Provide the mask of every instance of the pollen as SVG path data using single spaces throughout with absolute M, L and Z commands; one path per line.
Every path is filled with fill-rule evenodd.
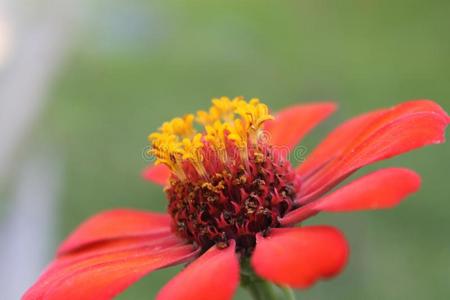
M 150 152 L 156 159 L 156 163 L 166 165 L 172 172 L 170 183 L 166 190 L 169 202 L 168 210 L 173 220 L 173 230 L 180 236 L 204 249 L 214 244 L 225 247 L 231 239 L 236 241 L 237 249 L 243 253 L 250 253 L 254 247 L 257 233 L 267 233 L 271 228 L 279 226 L 279 218 L 293 208 L 295 199 L 300 187 L 300 182 L 289 161 L 275 153 L 267 138 L 262 138 L 266 121 L 274 119 L 267 106 L 258 99 L 254 98 L 247 101 L 242 97 L 231 99 L 226 97 L 212 99 L 212 106 L 206 111 L 202 111 L 166 122 L 155 132 L 149 135 L 151 146 Z

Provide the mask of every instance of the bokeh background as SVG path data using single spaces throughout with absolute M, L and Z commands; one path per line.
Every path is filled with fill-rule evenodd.
M 434 99 L 450 112 L 450 1 L 441 0 L 278 1 L 260 0 L 183 1 L 105 0 L 0 0 L 0 299 L 17 299 L 34 280 L 51 257 L 57 244 L 84 219 L 102 210 L 123 207 L 163 211 L 167 202 L 160 188 L 142 180 L 139 173 L 148 163 L 143 155 L 147 135 L 166 119 L 208 106 L 212 97 L 221 95 L 259 97 L 276 110 L 295 103 L 319 100 L 337 100 L 341 109 L 301 143 L 310 150 L 330 130 L 340 122 L 356 114 L 411 99 L 424 98 Z M 352 252 L 349 265 L 341 276 L 298 293 L 298 299 L 447 299 L 450 294 L 450 184 L 450 144 L 425 148 L 368 168 L 358 174 L 389 165 L 411 167 L 423 175 L 422 190 L 395 210 L 341 215 L 322 215 L 309 222 L 334 224 L 344 230 L 351 244 Z M 153 299 L 159 288 L 181 268 L 176 267 L 151 274 L 129 289 L 117 299 Z M 250 299 L 245 291 L 240 290 L 235 299 Z

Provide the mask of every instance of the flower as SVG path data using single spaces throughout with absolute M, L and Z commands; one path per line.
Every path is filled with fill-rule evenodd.
M 332 277 L 340 272 L 346 264 L 349 249 L 344 236 L 338 229 L 328 226 L 293 226 L 320 212 L 344 212 L 392 208 L 420 187 L 420 177 L 414 172 L 404 168 L 386 168 L 368 174 L 342 187 L 334 189 L 337 185 L 363 166 L 427 145 L 444 142 L 446 128 L 450 119 L 440 106 L 428 99 L 406 102 L 389 109 L 383 109 L 367 113 L 350 120 L 333 130 L 302 164 L 295 168 L 291 166 L 287 156 L 307 133 L 335 110 L 334 103 L 305 104 L 288 108 L 272 116 L 266 106 L 257 99 L 246 100 L 241 97 L 233 99 L 224 97 L 214 100 L 210 111 L 203 111 L 164 123 L 158 131 L 150 135 L 151 152 L 156 158 L 156 165 L 144 171 L 144 178 L 164 186 L 169 201 L 167 214 L 120 209 L 103 212 L 86 221 L 67 238 L 59 248 L 55 259 L 22 299 L 110 299 L 147 274 L 158 269 L 182 263 L 190 263 L 158 293 L 157 300 L 196 299 L 231 299 L 240 281 L 240 265 L 247 261 L 258 276 L 280 285 L 301 288 L 309 287 L 319 279 Z

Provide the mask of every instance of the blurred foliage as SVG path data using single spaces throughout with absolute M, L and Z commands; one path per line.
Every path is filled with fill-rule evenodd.
M 450 76 L 449 1 L 386 0 L 334 1 L 255 1 L 136 1 L 103 0 L 92 3 L 91 13 L 86 17 L 84 34 L 76 39 L 74 48 L 52 95 L 52 101 L 37 138 L 51 139 L 61 145 L 66 161 L 66 178 L 59 241 L 85 218 L 102 210 L 118 207 L 127 207 L 163 211 L 166 203 L 161 189 L 140 179 L 140 172 L 147 164 L 142 155 L 148 134 L 168 118 L 208 106 L 210 97 L 221 95 L 259 97 L 275 110 L 298 102 L 333 99 L 340 103 L 340 111 L 318 128 L 303 143 L 310 149 L 330 130 L 341 121 L 361 112 L 415 98 L 430 98 L 436 100 L 450 112 Z M 423 174 L 423 189 L 396 210 L 345 215 L 320 215 L 313 223 L 334 223 L 346 232 L 352 247 L 350 263 L 343 275 L 299 294 L 299 299 L 445 299 L 450 292 L 448 281 L 450 277 L 448 176 L 450 169 L 449 157 L 450 143 L 417 151 L 370 168 L 374 169 L 385 165 L 408 166 Z M 118 299 L 150 299 L 180 267 L 153 273 L 128 290 Z M 240 291 L 236 299 L 249 299 L 245 291 Z

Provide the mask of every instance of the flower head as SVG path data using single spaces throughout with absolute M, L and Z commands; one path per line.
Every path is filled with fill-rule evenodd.
M 203 126 L 198 134 L 193 128 L 191 114 L 183 118 L 176 118 L 162 126 L 158 132 L 150 134 L 149 139 L 152 145 L 150 152 L 156 156 L 156 162 L 167 166 L 173 173 L 166 191 L 169 201 L 168 211 L 172 217 L 174 230 L 179 236 L 206 250 L 215 244 L 226 248 L 230 240 L 234 240 L 239 251 L 250 253 L 256 244 L 256 234 L 264 232 L 280 225 L 279 221 L 293 206 L 296 195 L 300 190 L 300 179 L 286 159 L 275 155 L 271 145 L 265 140 L 260 138 L 265 122 L 274 118 L 269 113 L 268 107 L 257 99 L 253 99 L 248 102 L 241 97 L 233 99 L 223 97 L 213 100 L 213 104 L 208 113 L 203 111 L 197 112 L 199 125 Z M 166 157 L 178 157 L 175 161 L 168 161 Z M 177 124 L 177 130 L 166 124 Z M 159 145 L 168 145 L 164 149 Z
M 301 139 L 304 135 L 335 110 L 333 103 L 320 103 L 295 106 L 272 115 L 266 105 L 255 99 L 221 97 L 212 100 L 212 108 L 166 122 L 155 132 L 149 135 L 152 153 L 156 158 L 156 165 L 144 171 L 144 177 L 164 186 L 168 201 L 168 214 L 163 214 L 125 210 L 114 210 L 100 213 L 84 223 L 62 243 L 55 259 L 33 287 L 24 295 L 23 299 L 110 299 L 144 275 L 157 269 L 180 263 L 191 262 L 184 270 L 167 284 L 157 296 L 157 300 L 190 299 L 231 299 L 240 280 L 240 267 L 249 264 L 256 275 L 279 285 L 300 288 L 309 287 L 321 278 L 328 278 L 339 273 L 347 263 L 348 246 L 343 235 L 338 229 L 328 226 L 293 226 L 321 212 L 342 212 L 388 208 L 395 206 L 420 187 L 420 177 L 413 171 L 403 168 L 385 168 L 366 175 L 331 192 L 333 188 L 363 166 L 427 145 L 444 142 L 446 128 L 450 119 L 440 106 L 429 100 L 409 101 L 391 108 L 371 112 L 352 119 L 337 127 L 308 157 L 305 162 L 294 168 L 286 155 Z M 246 280 L 246 274 L 242 273 L 242 281 Z

